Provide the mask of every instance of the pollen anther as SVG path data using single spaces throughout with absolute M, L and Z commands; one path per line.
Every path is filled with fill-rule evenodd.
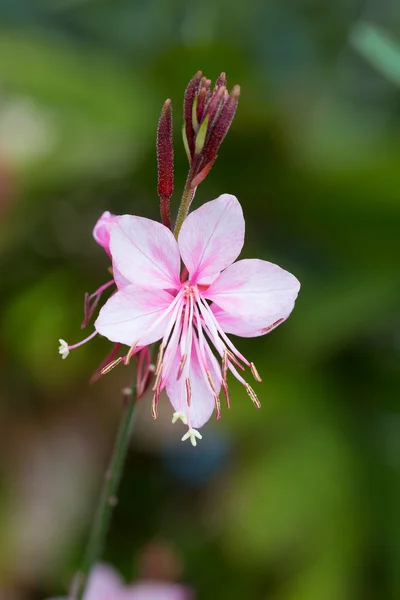
M 108 373 L 112 370 L 119 364 L 123 361 L 123 357 L 120 357 L 112 361 L 101 370 L 101 374 L 104 375 Z

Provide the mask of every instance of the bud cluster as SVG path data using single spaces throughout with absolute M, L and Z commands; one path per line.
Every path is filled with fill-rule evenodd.
M 188 159 L 191 166 L 193 178 L 190 186 L 194 188 L 206 177 L 217 157 L 217 153 L 222 142 L 229 129 L 235 114 L 240 94 L 240 87 L 236 85 L 229 94 L 227 90 L 225 73 L 221 73 L 216 82 L 213 90 L 211 90 L 211 81 L 203 76 L 200 70 L 189 83 L 184 96 L 184 116 L 183 139 Z

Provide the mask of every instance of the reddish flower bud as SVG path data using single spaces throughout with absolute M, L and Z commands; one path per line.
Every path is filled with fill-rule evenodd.
M 184 116 L 183 139 L 185 148 L 190 166 L 190 170 L 188 178 L 188 186 L 193 190 L 207 175 L 215 161 L 218 149 L 229 128 L 234 116 L 240 92 L 239 86 L 235 86 L 230 96 L 226 88 L 226 75 L 222 71 L 215 84 L 214 89 L 210 92 L 211 81 L 202 76 L 200 70 L 191 80 L 185 92 L 184 107 Z
M 227 81 L 226 80 L 226 76 L 225 72 L 222 72 L 218 78 L 216 82 L 215 87 L 216 88 L 223 86 L 226 86 Z
M 200 90 L 197 100 L 197 105 L 196 109 L 197 115 L 197 120 L 199 123 L 202 121 L 204 112 L 205 105 L 209 95 L 209 91 L 204 87 Z
M 197 95 L 202 77 L 202 72 L 198 71 L 190 81 L 185 92 L 184 99 L 184 105 L 183 110 L 185 125 L 184 129 L 186 137 L 187 144 L 191 157 L 194 152 L 194 138 L 195 134 L 192 123 L 193 104 Z
M 158 175 L 158 186 L 157 190 L 160 198 L 160 210 L 162 223 L 171 229 L 169 201 L 173 193 L 174 181 L 174 158 L 172 134 L 172 114 L 171 101 L 169 98 L 164 104 L 159 121 L 157 133 L 157 153 Z
M 224 85 L 220 87 L 215 89 L 206 108 L 205 112 L 205 116 L 209 116 L 209 123 L 210 125 L 209 130 L 210 132 L 215 123 L 221 109 L 223 102 L 224 96 L 226 89 Z
M 220 146 L 229 129 L 235 114 L 239 99 L 240 93 L 240 86 L 236 85 L 233 89 L 227 100 L 225 102 L 212 130 L 209 138 L 203 151 L 203 155 L 207 162 L 214 160 Z

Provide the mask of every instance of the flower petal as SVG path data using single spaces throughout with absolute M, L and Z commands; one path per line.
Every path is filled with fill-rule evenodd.
M 151 344 L 163 336 L 168 318 L 168 310 L 174 297 L 168 292 L 161 290 L 151 290 L 137 286 L 129 285 L 113 295 L 102 308 L 95 323 L 96 330 L 111 341 L 126 344 L 130 346 L 137 340 L 139 346 Z
M 125 215 L 118 218 L 117 223 L 112 228 L 110 238 L 110 249 L 114 267 L 117 272 L 132 283 L 148 288 L 169 289 L 175 289 L 179 287 L 180 257 L 177 243 L 171 231 L 161 223 L 140 217 Z
M 182 259 L 188 270 L 193 283 L 211 283 L 219 273 L 233 262 L 238 256 L 243 246 L 245 225 L 241 206 L 235 196 L 228 194 L 223 194 L 218 199 L 208 202 L 188 215 L 182 226 L 178 240 L 179 247 Z
M 84 600 L 109 600 L 112 598 L 119 598 L 119 595 L 123 593 L 124 588 L 122 579 L 118 573 L 110 566 L 103 564 L 99 564 L 94 567 L 89 577 L 87 588 L 84 596 Z
M 96 242 L 104 248 L 110 256 L 110 250 L 109 246 L 110 242 L 110 234 L 111 226 L 117 221 L 119 217 L 110 213 L 109 211 L 105 211 L 98 220 L 93 230 L 93 236 Z
M 174 362 L 168 374 L 168 378 L 166 388 L 167 394 L 175 411 L 183 411 L 188 417 L 188 423 L 190 427 L 199 428 L 203 426 L 209 419 L 214 411 L 215 403 L 214 395 L 211 390 L 206 376 L 201 367 L 196 345 L 193 341 L 189 372 L 188 375 L 190 381 L 191 395 L 191 403 L 190 407 L 187 406 L 186 395 L 186 387 L 184 375 L 182 375 L 178 381 L 177 376 L 182 357 L 179 347 Z M 221 387 L 221 374 L 217 369 L 216 360 L 214 356 L 209 362 L 208 366 L 218 394 Z
M 274 264 L 266 261 L 255 259 L 248 259 L 237 262 L 226 269 L 202 295 L 215 303 L 212 308 L 220 323 L 225 331 L 246 337 L 251 337 L 264 334 L 269 327 L 273 328 L 278 320 L 287 318 L 293 308 L 301 284 L 293 275 Z
M 241 337 L 256 337 L 264 335 L 268 333 L 277 327 L 287 319 L 294 307 L 293 302 L 285 308 L 278 311 L 275 315 L 271 314 L 267 320 L 260 320 L 243 317 L 233 316 L 222 309 L 215 304 L 211 304 L 211 309 L 223 331 L 226 333 L 235 335 Z
M 119 600 L 190 600 L 192 597 L 190 590 L 180 585 L 167 583 L 159 583 L 155 581 L 149 581 L 126 587 L 123 597 Z

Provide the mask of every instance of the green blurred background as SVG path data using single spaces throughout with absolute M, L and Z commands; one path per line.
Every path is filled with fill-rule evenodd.
M 121 409 L 121 388 L 129 383 L 130 371 L 121 367 L 90 388 L 86 381 L 110 348 L 105 340 L 96 340 L 61 360 L 57 350 L 59 336 L 73 343 L 82 339 L 83 296 L 107 280 L 108 257 L 92 240 L 91 229 L 102 211 L 127 212 L 157 219 L 155 132 L 161 105 L 170 96 L 174 110 L 176 178 L 172 207 L 175 215 L 188 167 L 180 135 L 182 96 L 189 78 L 199 69 L 213 79 L 226 70 L 229 84 L 243 86 L 238 112 L 213 171 L 198 190 L 194 206 L 226 192 L 235 194 L 243 205 L 248 232 L 243 256 L 269 259 L 294 273 L 303 284 L 296 307 L 288 322 L 264 338 L 235 342 L 257 365 L 264 382 L 256 388 L 263 405 L 258 412 L 242 389 L 232 383 L 232 408 L 203 429 L 203 442 L 195 449 L 179 441 L 184 429 L 170 424 L 172 409 L 165 397 L 158 422 L 151 421 L 149 397 L 139 404 L 134 438 L 105 555 L 129 580 L 143 576 L 143 561 L 150 544 L 161 544 L 180 566 L 171 570 L 196 590 L 198 599 L 305 600 L 398 600 L 400 596 L 400 432 L 399 395 L 400 105 L 396 79 L 370 65 L 359 49 L 371 54 L 383 50 L 350 33 L 365 19 L 382 25 L 400 39 L 400 10 L 397 0 L 366 2 L 307 0 L 201 0 L 0 0 L 0 8 L 0 592 L 0 600 L 33 600 L 65 593 L 82 552 Z M 391 71 L 400 69 L 400 57 L 391 46 Z M 372 62 L 382 66 L 386 55 Z

